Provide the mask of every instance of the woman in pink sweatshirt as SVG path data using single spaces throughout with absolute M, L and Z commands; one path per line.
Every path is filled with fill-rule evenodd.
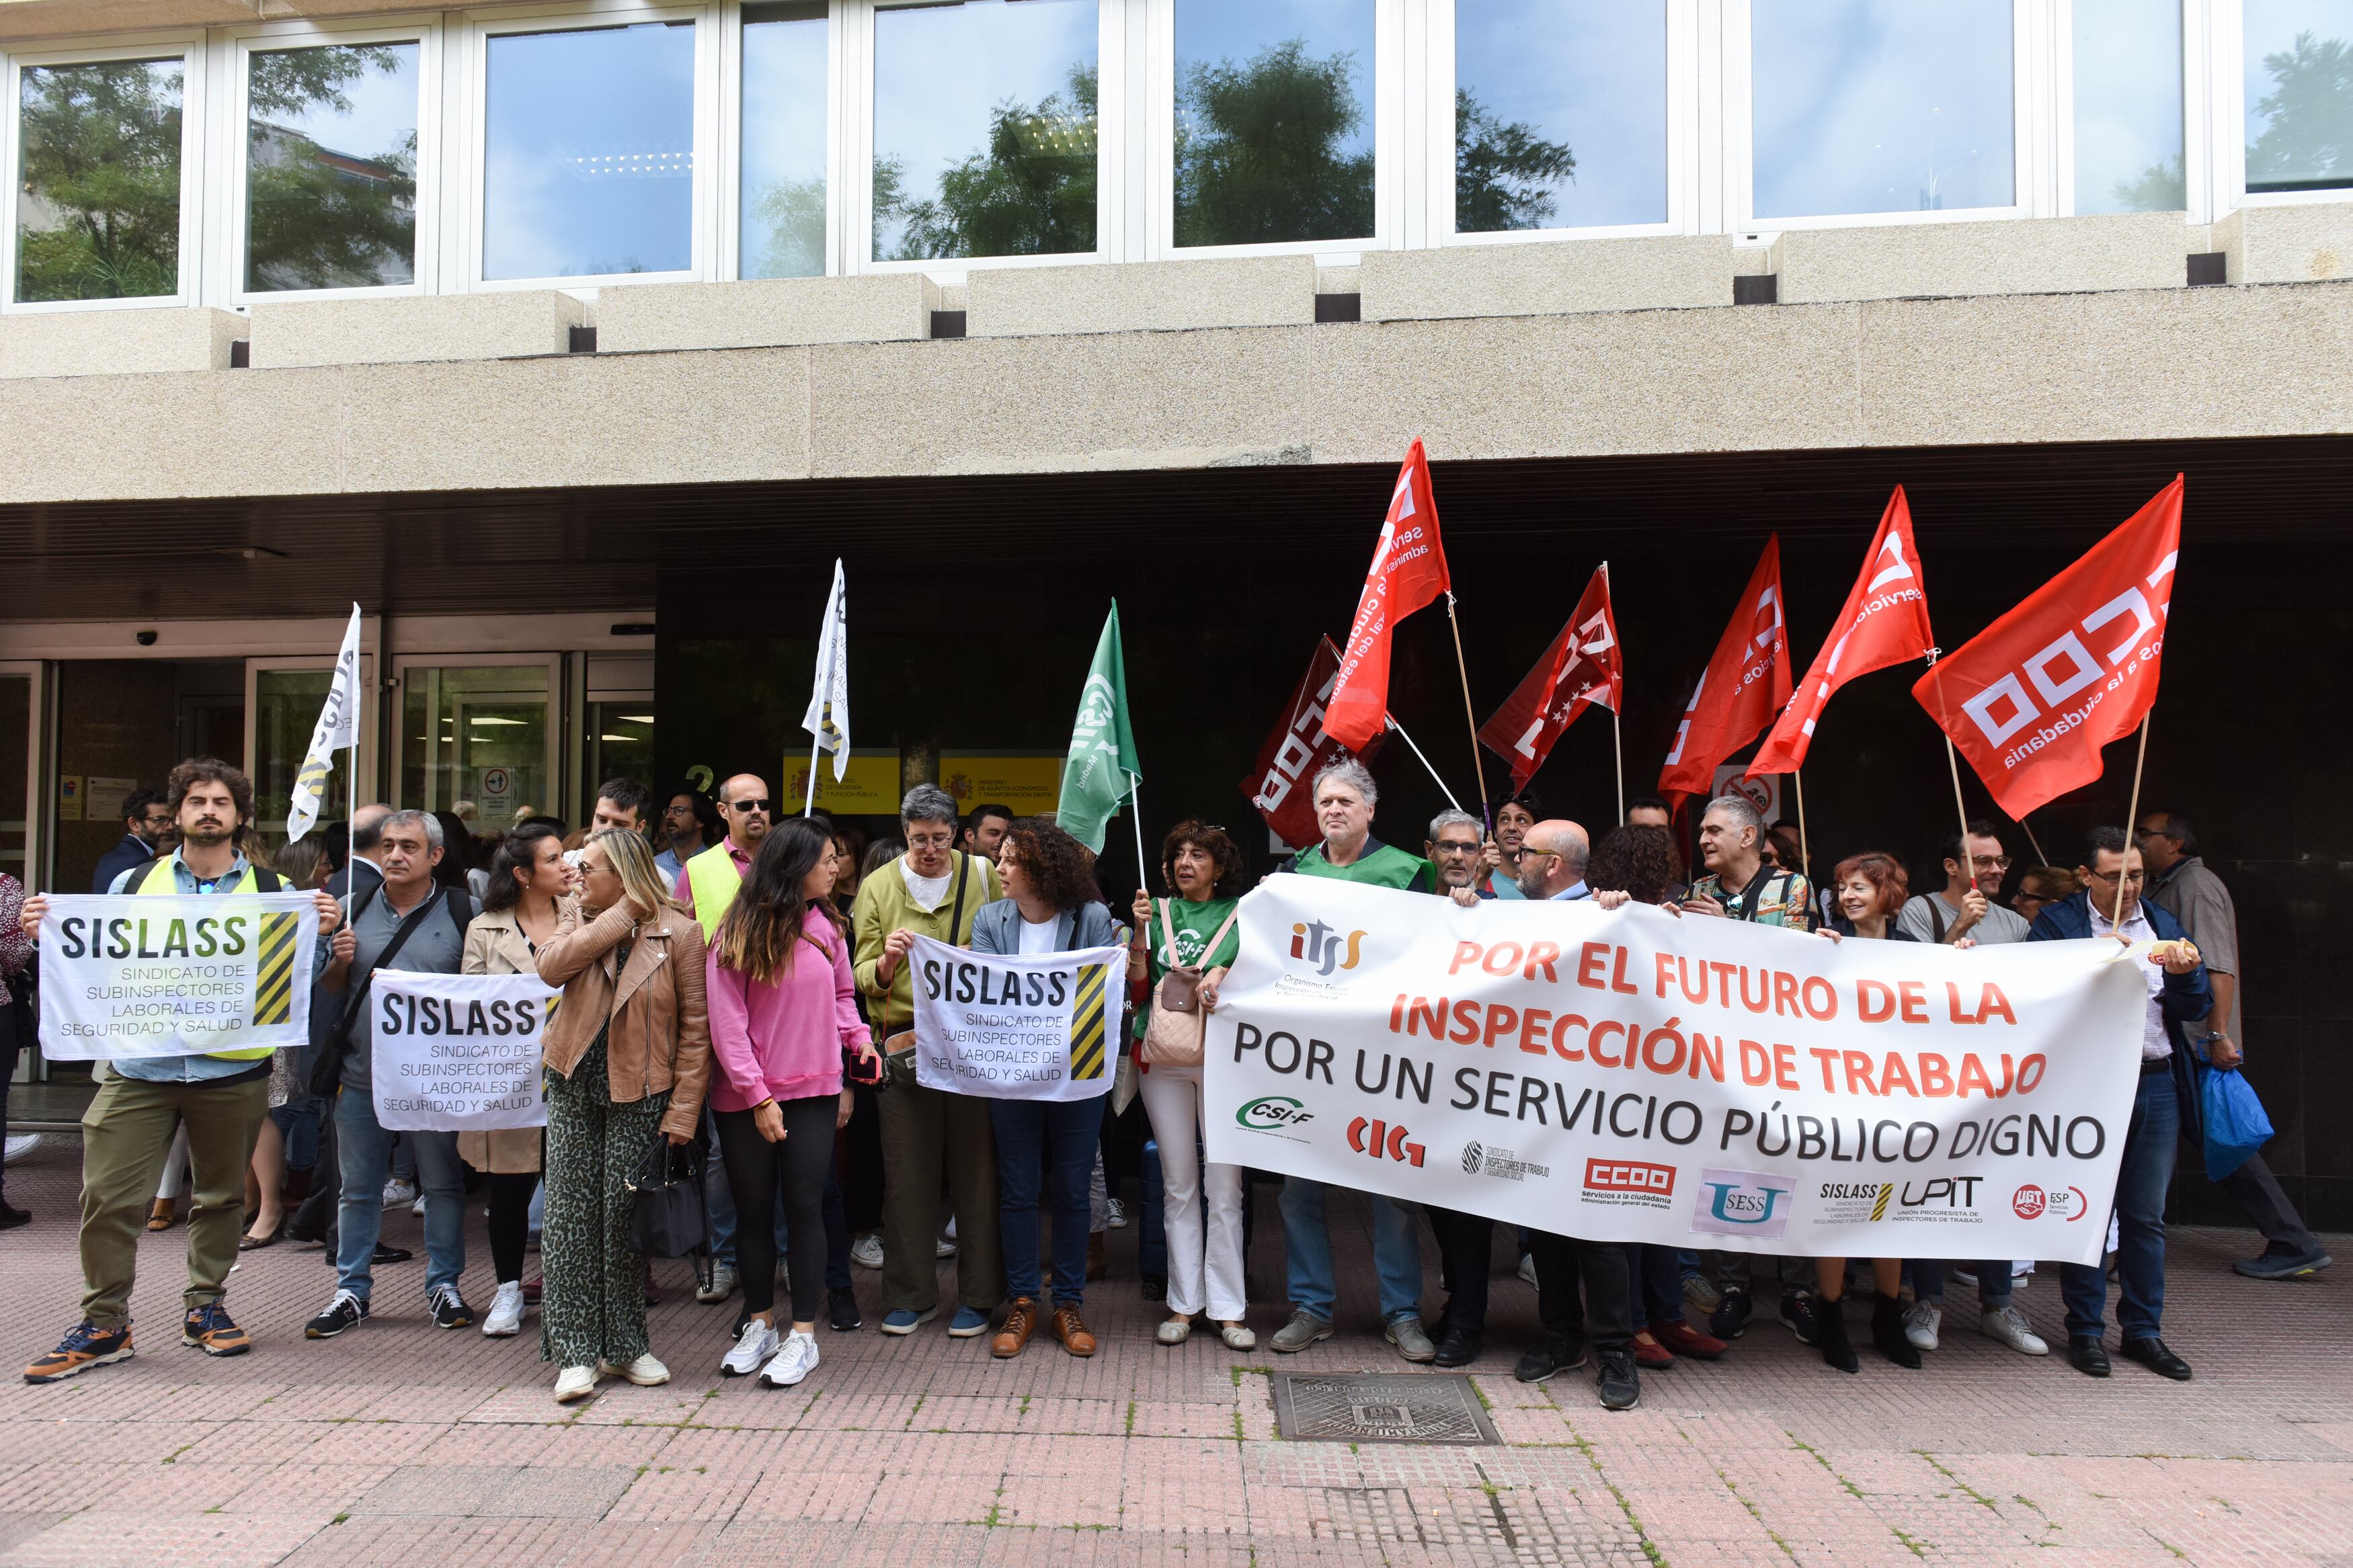
M 765 835 L 740 891 L 715 932 L 707 959 L 707 997 L 716 1066 L 709 1091 L 727 1178 L 738 1215 L 736 1247 L 748 1320 L 721 1368 L 725 1376 L 757 1374 L 771 1387 L 797 1385 L 819 1363 L 814 1316 L 825 1299 L 826 1236 L 821 1202 L 831 1163 L 845 1051 L 873 1057 L 870 1030 L 858 1014 L 848 937 L 835 923 L 825 900 L 835 881 L 838 858 L 830 833 L 809 819 L 786 819 Z M 781 1180 L 787 1225 L 793 1311 L 790 1333 L 780 1340 L 775 1327 L 775 1198 Z

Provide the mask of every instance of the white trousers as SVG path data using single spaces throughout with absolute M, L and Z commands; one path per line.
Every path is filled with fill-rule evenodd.
M 1242 1321 L 1246 1316 L 1242 1216 L 1243 1168 L 1215 1163 L 1203 1171 L 1198 1152 L 1202 1104 L 1199 1068 L 1154 1066 L 1139 1074 L 1139 1091 L 1153 1127 L 1162 1169 L 1167 1275 L 1166 1302 L 1172 1313 L 1207 1313 L 1217 1321 Z

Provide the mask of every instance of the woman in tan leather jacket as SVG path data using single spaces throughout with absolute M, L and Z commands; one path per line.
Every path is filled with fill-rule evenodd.
M 683 1145 L 697 1135 L 712 1058 L 704 998 L 704 942 L 701 930 L 665 890 L 644 837 L 631 830 L 615 829 L 595 834 L 582 849 L 580 895 L 563 907 L 553 939 L 539 947 L 535 963 L 542 980 L 564 992 L 544 1044 L 545 1087 L 549 1104 L 543 1240 L 543 1358 L 560 1367 L 554 1397 L 566 1403 L 592 1394 L 598 1375 L 618 1375 L 642 1386 L 667 1383 L 669 1370 L 649 1352 L 645 1322 L 644 1260 L 630 1248 L 631 1198 L 625 1185 L 658 1136 Z

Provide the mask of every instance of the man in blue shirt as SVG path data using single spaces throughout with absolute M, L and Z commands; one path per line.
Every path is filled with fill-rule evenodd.
M 146 865 L 157 855 L 174 821 L 167 796 L 159 792 L 141 788 L 125 798 L 122 808 L 126 831 L 124 838 L 101 857 L 95 869 L 90 892 L 100 894 L 111 892 L 126 869 Z

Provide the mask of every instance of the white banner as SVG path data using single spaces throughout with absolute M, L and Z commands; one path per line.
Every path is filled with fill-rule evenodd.
M 924 1087 L 992 1099 L 1075 1100 L 1101 1096 L 1113 1086 L 1118 1053 L 1127 950 L 1120 945 L 1030 957 L 978 953 L 917 935 L 908 956 L 913 966 L 917 1081 Z
M 1435 897 L 1279 875 L 1243 899 L 1240 952 L 1209 1022 L 1204 1098 L 1208 1156 L 1594 1239 L 1803 1256 L 2007 1258 L 2098 1262 L 2138 1071 L 2147 954 L 2089 942 L 1953 948 L 1883 941 L 1845 942 L 1635 906 L 1609 913 L 1588 902 L 1487 902 L 1469 910 Z
M 55 895 L 40 925 L 40 1047 L 53 1060 L 118 1060 L 301 1046 L 306 1044 L 318 916 L 313 894 L 218 894 L 198 896 Z
M 465 975 L 376 970 L 369 992 L 373 1105 L 380 1126 L 389 1131 L 485 1131 L 543 1126 L 547 1121 L 541 1078 L 544 1027 L 562 994 L 531 975 Z

